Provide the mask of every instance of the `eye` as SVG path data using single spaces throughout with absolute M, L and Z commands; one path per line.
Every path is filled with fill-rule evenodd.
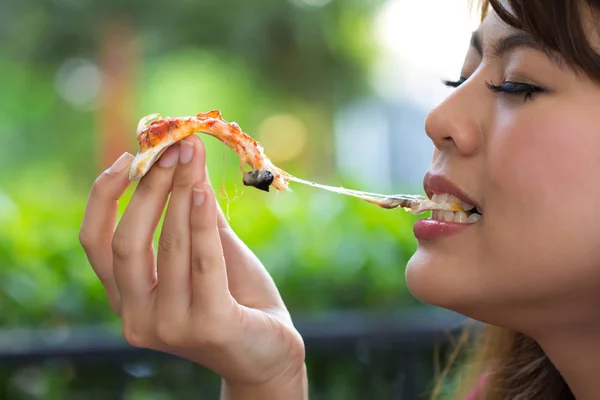
M 456 88 L 458 87 L 468 79 L 464 77 L 460 77 L 459 80 L 455 81 L 445 80 L 442 81 L 443 84 L 449 87 Z
M 486 85 L 492 92 L 499 93 L 504 93 L 510 95 L 523 96 L 525 101 L 533 99 L 533 95 L 537 93 L 543 93 L 548 92 L 544 88 L 530 84 L 526 83 L 514 82 L 510 81 L 506 81 L 499 85 L 494 85 L 490 83 L 486 83 Z

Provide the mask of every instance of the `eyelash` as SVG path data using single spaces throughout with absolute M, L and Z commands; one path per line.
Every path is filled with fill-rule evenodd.
M 524 96 L 524 103 L 528 100 L 533 100 L 533 95 L 536 93 L 546 93 L 545 89 L 531 84 L 516 82 L 506 81 L 499 85 L 494 85 L 486 81 L 486 86 L 493 92 L 498 93 L 502 93 L 510 95 Z M 456 88 L 466 81 L 467 78 L 462 77 L 457 81 L 452 81 L 444 80 L 443 83 L 447 86 Z

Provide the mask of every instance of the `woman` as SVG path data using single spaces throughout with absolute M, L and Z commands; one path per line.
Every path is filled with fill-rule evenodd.
M 414 225 L 419 245 L 407 268 L 406 277 L 411 292 L 422 301 L 456 311 L 488 324 L 463 383 L 466 391 L 477 388 L 469 397 L 483 399 L 600 399 L 600 232 L 594 199 L 600 198 L 600 111 L 600 36 L 598 30 L 600 1 L 494 0 L 482 3 L 483 19 L 473 38 L 458 82 L 446 82 L 457 90 L 427 116 L 426 131 L 436 148 L 432 166 L 424 182 L 428 195 L 451 193 L 479 209 L 480 216 L 464 222 L 464 216 L 437 214 Z M 112 307 L 122 318 L 124 336 L 130 344 L 171 353 L 206 366 L 222 376 L 224 399 L 303 399 L 308 397 L 303 345 L 276 288 L 263 266 L 234 234 L 217 205 L 205 172 L 203 146 L 195 136 L 167 150 L 157 166 L 142 180 L 113 235 L 118 200 L 128 184 L 127 169 L 132 156 L 126 154 L 95 182 L 79 236 L 93 267 L 103 283 Z M 173 191 L 161 234 L 156 263 L 151 241 L 169 192 Z

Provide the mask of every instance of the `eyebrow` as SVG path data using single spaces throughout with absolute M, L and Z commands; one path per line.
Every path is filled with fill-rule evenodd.
M 562 69 L 565 65 L 565 59 L 558 53 L 550 49 L 537 41 L 530 35 L 521 31 L 503 37 L 491 45 L 488 54 L 491 58 L 500 58 L 511 52 L 521 48 L 529 48 L 541 52 L 549 58 L 554 63 Z M 470 44 L 482 58 L 484 55 L 484 51 L 482 43 L 481 35 L 477 30 L 472 34 Z

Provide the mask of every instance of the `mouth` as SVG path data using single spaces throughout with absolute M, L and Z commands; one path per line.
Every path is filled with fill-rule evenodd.
M 434 202 L 442 204 L 453 204 L 460 205 L 461 210 L 456 211 L 432 210 L 431 220 L 450 223 L 467 224 L 474 224 L 482 220 L 483 213 L 483 209 L 474 199 L 459 188 L 445 176 L 428 173 L 425 177 L 424 182 L 424 187 L 428 197 Z
M 455 195 L 448 193 L 442 194 L 434 194 L 431 196 L 431 200 L 437 203 L 447 203 L 460 204 L 462 209 L 462 210 L 454 212 L 453 211 L 433 210 L 430 219 L 438 221 L 459 223 L 464 224 L 473 224 L 479 222 L 482 217 L 481 209 L 462 200 Z

